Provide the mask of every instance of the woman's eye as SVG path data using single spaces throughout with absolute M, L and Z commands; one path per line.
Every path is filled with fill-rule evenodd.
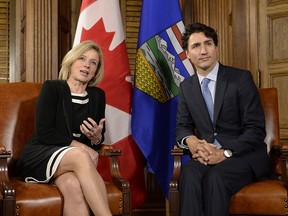
M 86 59 L 83 57 L 79 57 L 79 61 L 80 60 L 84 61 Z
M 95 66 L 97 65 L 97 62 L 95 61 L 91 61 L 91 64 Z

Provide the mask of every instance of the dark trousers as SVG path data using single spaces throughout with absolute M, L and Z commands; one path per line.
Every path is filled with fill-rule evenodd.
M 241 158 L 234 157 L 225 160 L 217 165 L 203 165 L 196 161 L 192 160 L 188 161 L 184 166 L 181 171 L 179 187 L 180 199 L 180 216 L 224 216 L 228 215 L 230 204 L 230 200 L 231 196 L 243 187 L 256 179 L 248 163 Z

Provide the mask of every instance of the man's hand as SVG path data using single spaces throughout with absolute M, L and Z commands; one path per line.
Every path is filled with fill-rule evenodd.
M 215 145 L 211 143 L 207 143 L 205 140 L 201 140 L 199 139 L 195 136 L 191 136 L 185 139 L 190 151 L 192 154 L 192 158 L 196 161 L 198 161 L 203 164 L 206 165 L 210 164 L 211 165 L 219 163 L 224 160 L 226 159 L 226 158 L 223 153 L 223 150 L 221 149 L 217 149 Z
M 214 149 L 214 150 L 210 156 L 209 154 L 209 157 L 207 158 L 209 158 L 207 163 L 210 165 L 214 165 L 219 163 L 225 160 L 227 158 L 224 155 L 224 150 L 222 149 Z

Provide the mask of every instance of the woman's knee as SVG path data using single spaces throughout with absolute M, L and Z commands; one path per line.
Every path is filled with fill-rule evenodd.
M 74 166 L 72 167 L 82 166 L 86 167 L 90 164 L 93 163 L 91 158 L 88 152 L 81 148 L 73 148 L 65 155 L 65 159 L 66 163 L 72 164 Z

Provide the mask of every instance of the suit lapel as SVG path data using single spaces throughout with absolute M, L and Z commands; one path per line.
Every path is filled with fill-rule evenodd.
M 216 88 L 214 106 L 214 116 L 213 123 L 214 125 L 218 117 L 223 101 L 223 100 L 227 85 L 226 73 L 226 69 L 220 64 L 218 73 L 217 77 Z
M 89 110 L 89 116 L 95 118 L 93 117 L 98 116 L 97 113 L 98 110 L 96 109 L 96 105 L 99 104 L 99 99 L 98 94 L 96 94 L 92 92 L 93 90 L 93 89 L 88 87 L 87 89 L 89 100 L 90 107 Z M 92 96 L 93 94 L 93 98 Z
M 192 94 L 194 94 L 192 98 L 196 101 L 194 101 L 195 106 L 198 106 L 198 109 L 203 116 L 203 120 L 204 118 L 206 122 L 210 122 L 212 123 L 210 118 L 208 110 L 206 106 L 206 104 L 202 95 L 201 86 L 200 87 L 198 76 L 195 74 L 192 78 Z M 206 112 L 204 111 L 203 113 L 203 110 L 206 110 Z M 212 124 L 211 125 L 212 127 Z
M 62 90 L 63 104 L 63 109 L 66 121 L 66 123 L 70 136 L 72 136 L 72 121 L 71 123 L 73 113 L 72 106 L 71 94 L 70 89 L 67 83 L 65 81 L 63 86 L 62 84 L 61 92 Z

